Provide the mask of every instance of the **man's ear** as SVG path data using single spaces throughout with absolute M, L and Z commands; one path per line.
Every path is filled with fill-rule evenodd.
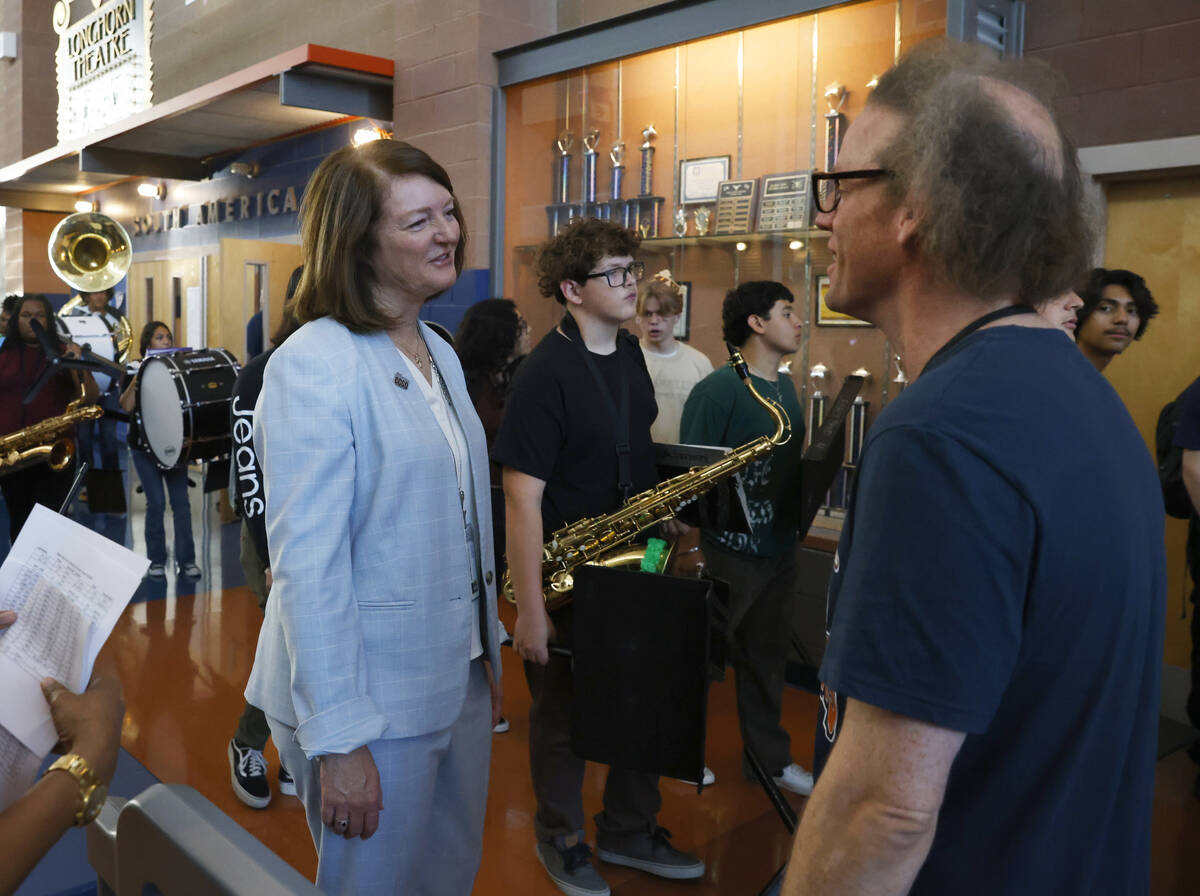
M 765 332 L 765 316 L 761 316 L 756 314 L 752 314 L 747 316 L 747 324 L 753 332 L 760 335 Z
M 920 219 L 916 209 L 906 204 L 898 207 L 895 213 L 894 221 L 897 242 L 901 246 L 911 245 L 916 236 Z
M 565 279 L 559 283 L 559 287 L 560 291 L 569 304 L 577 305 L 581 304 L 582 299 L 580 294 L 581 286 L 576 282 L 569 279 Z

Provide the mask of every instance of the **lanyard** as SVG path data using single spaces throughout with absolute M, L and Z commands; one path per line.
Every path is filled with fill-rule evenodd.
M 1030 313 L 1036 313 L 1032 307 L 1026 304 L 1016 304 L 994 310 L 973 321 L 957 333 L 934 354 L 926 364 L 923 372 L 928 370 L 939 358 L 943 358 L 948 355 L 964 340 L 982 327 L 997 320 L 1012 316 Z
M 585 346 L 577 323 L 568 312 L 561 321 L 560 327 L 582 355 L 585 363 L 595 381 L 613 427 L 617 463 L 619 499 L 624 503 L 632 492 L 631 453 L 629 431 L 630 388 L 625 366 L 621 359 L 620 344 L 621 336 L 617 336 L 616 357 L 619 380 L 620 404 L 618 408 L 591 354 Z

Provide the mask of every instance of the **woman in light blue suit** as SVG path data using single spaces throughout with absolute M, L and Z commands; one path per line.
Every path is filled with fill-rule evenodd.
M 453 286 L 464 260 L 463 219 L 445 171 L 422 151 L 403 143 L 383 140 L 337 151 L 321 164 L 306 189 L 300 215 L 304 270 L 295 298 L 295 316 L 306 323 L 270 358 L 256 412 L 254 440 L 264 470 L 267 530 L 273 585 L 245 698 L 265 712 L 284 765 L 293 774 L 318 853 L 317 885 L 326 893 L 469 894 L 480 859 L 492 727 L 500 712 L 499 636 L 485 438 L 452 348 L 417 319 L 424 303 Z

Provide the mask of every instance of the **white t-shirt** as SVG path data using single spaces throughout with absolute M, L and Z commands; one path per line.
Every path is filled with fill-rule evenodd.
M 653 441 L 674 443 L 679 441 L 681 416 L 685 402 L 693 386 L 713 371 L 713 365 L 705 355 L 689 345 L 677 341 L 674 351 L 666 355 L 657 353 L 643 341 L 642 347 L 647 366 L 655 391 L 655 397 L 658 407 L 658 415 L 650 430 Z

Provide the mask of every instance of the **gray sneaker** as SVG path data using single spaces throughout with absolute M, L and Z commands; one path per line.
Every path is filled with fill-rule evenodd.
M 562 838 L 557 838 L 559 842 L 538 842 L 536 846 L 537 857 L 556 886 L 568 896 L 609 896 L 611 890 L 590 862 L 591 850 L 583 841 L 580 833 L 578 842 L 571 846 L 562 845 Z
M 669 842 L 670 832 L 661 826 L 652 831 L 643 831 L 613 837 L 597 838 L 597 856 L 605 862 L 635 868 L 661 877 L 673 879 L 690 879 L 702 877 L 706 869 L 704 862 L 696 856 L 676 850 Z

